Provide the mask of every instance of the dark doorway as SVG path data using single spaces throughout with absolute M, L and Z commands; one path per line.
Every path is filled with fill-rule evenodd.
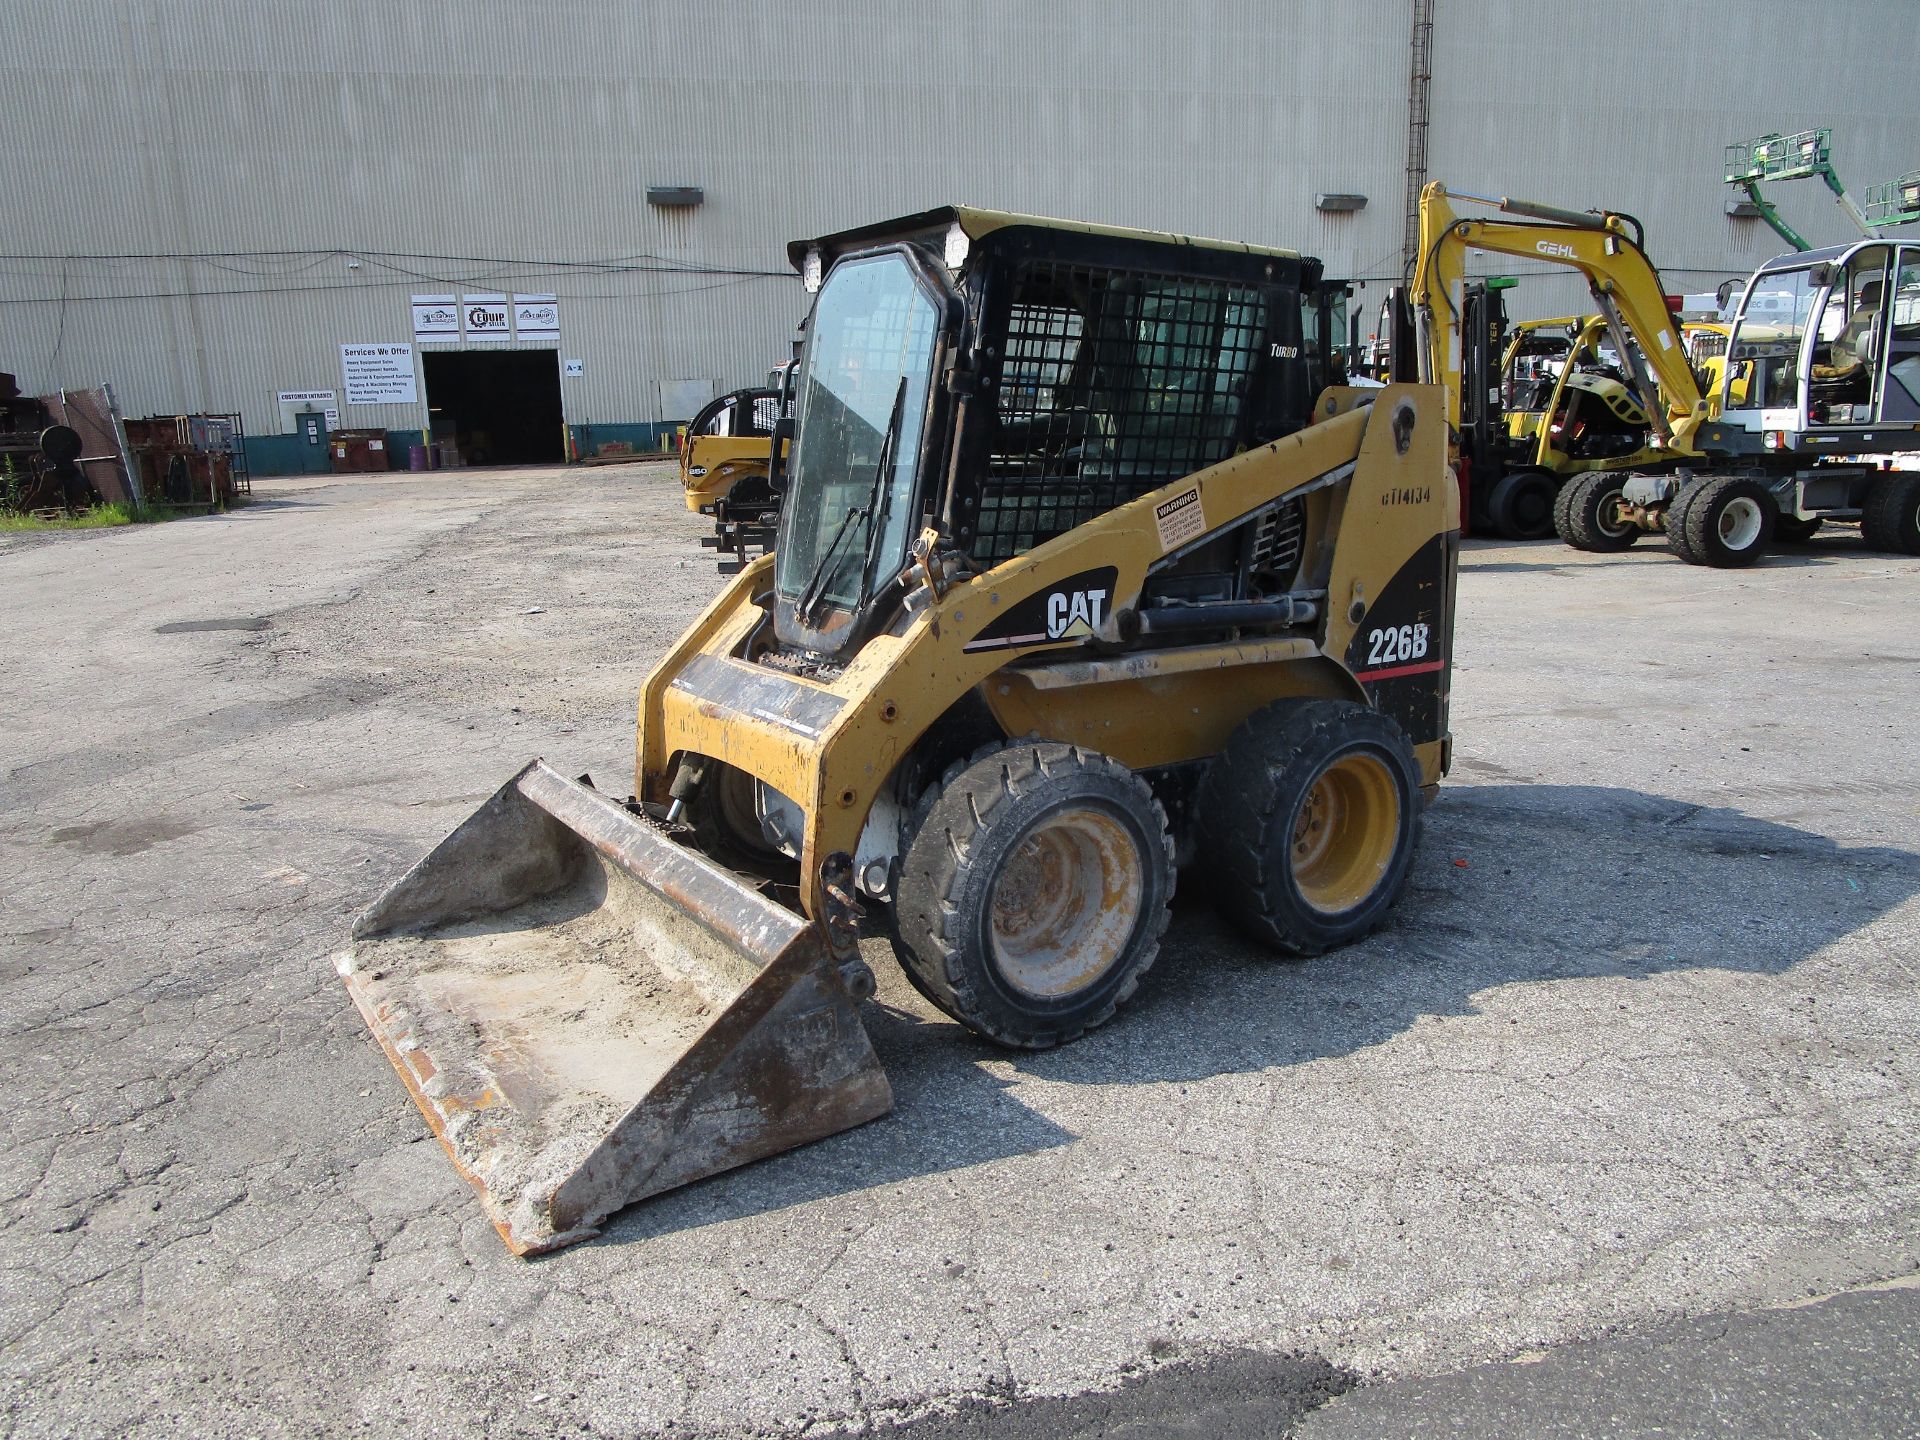
M 565 457 L 562 410 L 557 351 L 427 351 L 422 356 L 430 423 L 434 442 L 456 446 L 460 463 L 474 465 L 561 463 Z

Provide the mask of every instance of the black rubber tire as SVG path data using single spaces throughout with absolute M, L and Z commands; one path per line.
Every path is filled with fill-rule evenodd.
M 1745 476 L 1723 476 L 1701 482 L 1686 508 L 1683 527 L 1688 554 L 1683 558 L 1715 568 L 1741 568 L 1752 564 L 1768 549 L 1778 510 L 1771 490 L 1759 480 Z M 1736 546 L 1723 529 L 1723 520 L 1731 509 L 1749 501 L 1758 509 L 1758 525 Z
M 1774 537 L 1775 543 L 1796 545 L 1806 543 L 1821 529 L 1823 521 L 1820 517 L 1804 520 L 1794 516 L 1780 515 L 1775 521 Z
M 766 842 L 754 811 L 754 779 L 749 773 L 716 760 L 708 760 L 705 780 L 688 801 L 686 814 L 701 852 L 730 870 L 791 884 L 798 876 L 798 861 Z
M 1420 778 L 1411 744 L 1397 722 L 1370 707 L 1351 701 L 1288 699 L 1255 712 L 1233 733 L 1202 784 L 1197 811 L 1201 861 L 1213 878 L 1218 906 L 1232 923 L 1252 939 L 1295 954 L 1314 955 L 1359 938 L 1380 926 L 1406 886 L 1421 827 Z M 1309 902 L 1296 879 L 1292 856 L 1302 812 L 1320 779 L 1334 764 L 1358 757 L 1373 759 L 1384 769 L 1398 803 L 1389 853 L 1372 887 L 1351 907 L 1332 913 Z
M 1878 478 L 1870 488 L 1862 511 L 1861 530 L 1866 546 L 1875 550 L 1920 556 L 1920 474 L 1909 472 L 1887 472 Z
M 1591 553 L 1615 553 L 1630 548 L 1644 532 L 1630 522 L 1608 521 L 1625 483 L 1625 474 L 1593 472 L 1575 478 L 1564 487 L 1556 507 L 1556 528 L 1562 540 L 1572 548 Z
M 1509 472 L 1496 482 L 1487 498 L 1487 511 L 1491 527 L 1503 539 L 1524 541 L 1544 539 L 1553 535 L 1554 507 L 1558 486 L 1556 478 L 1542 470 L 1524 469 Z
M 937 1007 L 984 1037 L 1008 1048 L 1041 1049 L 1064 1043 L 1107 1021 L 1131 997 L 1156 957 L 1175 883 L 1173 846 L 1164 810 L 1144 781 L 1111 757 L 1063 743 L 1030 740 L 998 744 L 953 767 L 916 805 L 894 879 L 893 947 L 910 981 Z M 1114 956 L 1085 982 L 1050 996 L 1018 983 L 994 939 L 995 901 L 1008 864 L 1049 821 L 1077 813 L 1101 816 L 1131 847 L 1139 889 L 1138 911 Z
M 1664 532 L 1670 547 L 1679 558 L 1691 564 L 1705 564 L 1704 560 L 1694 554 L 1687 539 L 1686 518 L 1689 507 L 1707 482 L 1697 479 L 1682 484 L 1669 504 L 1663 518 Z

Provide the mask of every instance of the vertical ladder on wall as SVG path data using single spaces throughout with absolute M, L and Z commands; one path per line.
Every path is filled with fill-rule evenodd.
M 1416 265 L 1419 228 L 1419 198 L 1427 177 L 1432 40 L 1434 0 L 1412 0 L 1412 17 L 1408 103 L 1408 136 L 1403 244 L 1403 275 L 1411 277 Z

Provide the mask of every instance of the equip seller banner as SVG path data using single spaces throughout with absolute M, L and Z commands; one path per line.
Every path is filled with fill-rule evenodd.
M 463 295 L 461 304 L 467 339 L 508 338 L 511 308 L 505 294 L 483 295 Z

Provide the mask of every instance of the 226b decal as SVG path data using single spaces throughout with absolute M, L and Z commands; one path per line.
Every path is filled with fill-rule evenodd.
M 1369 645 L 1366 663 L 1369 667 L 1383 667 L 1427 658 L 1430 647 L 1430 625 L 1424 623 L 1372 629 L 1367 636 Z
M 1398 722 L 1416 745 L 1441 739 L 1446 733 L 1448 704 L 1446 658 L 1452 634 L 1451 577 L 1456 561 L 1457 532 L 1432 537 L 1406 562 L 1368 606 L 1346 648 L 1346 666 L 1366 690 L 1375 707 Z

